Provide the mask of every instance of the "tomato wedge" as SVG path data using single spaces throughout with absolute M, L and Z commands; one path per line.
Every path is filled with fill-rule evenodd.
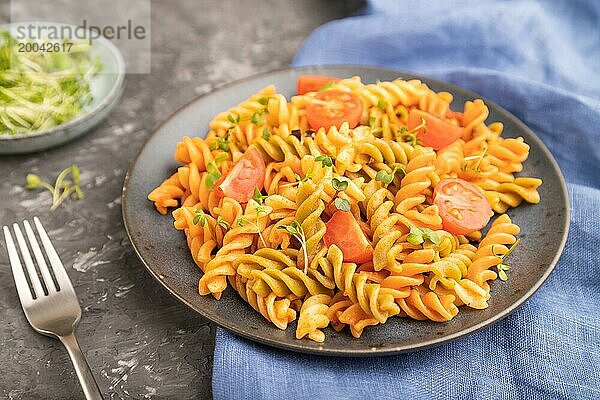
M 223 196 L 229 197 L 241 203 L 246 203 L 252 198 L 255 188 L 262 189 L 264 185 L 265 172 L 266 168 L 265 163 L 261 155 L 257 149 L 251 147 L 246 151 L 242 157 L 234 166 L 222 181 L 216 187 L 218 192 Z
M 490 204 L 484 195 L 472 184 L 462 179 L 456 178 L 442 179 L 436 186 L 434 192 L 434 204 L 438 206 L 443 225 L 444 230 L 454 234 L 468 234 L 478 230 L 486 226 L 493 214 Z
M 456 140 L 462 137 L 464 130 L 463 128 L 452 124 L 423 111 L 412 109 L 409 114 L 407 124 L 407 130 L 413 130 L 422 124 L 423 118 L 425 122 L 425 126 L 416 130 L 417 137 L 424 146 L 428 146 L 438 150 L 452 143 Z
M 322 89 L 326 87 L 330 84 L 336 82 L 340 80 L 340 78 L 330 76 L 314 75 L 304 75 L 300 76 L 297 82 L 297 94 L 302 95 L 308 92 L 317 91 Z
M 317 130 L 322 127 L 328 129 L 333 126 L 340 128 L 343 122 L 348 122 L 351 129 L 357 126 L 361 118 L 363 106 L 361 99 L 355 94 L 338 90 L 326 90 L 317 94 L 311 103 L 307 106 L 307 119 L 309 124 L 312 129 Z
M 363 263 L 372 261 L 373 253 L 373 248 L 358 224 L 353 215 L 349 212 L 338 210 L 333 215 L 330 220 L 326 223 L 326 232 L 323 239 L 327 247 L 334 244 L 340 248 L 343 254 L 344 261 L 358 263 Z

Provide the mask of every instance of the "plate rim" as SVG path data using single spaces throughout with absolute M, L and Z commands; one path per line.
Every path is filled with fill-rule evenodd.
M 564 251 L 570 230 L 571 208 L 570 199 L 564 175 L 553 155 L 541 139 L 522 121 L 510 112 L 489 99 L 461 86 L 423 74 L 396 69 L 362 64 L 332 65 L 322 65 L 295 67 L 284 67 L 252 75 L 216 86 L 207 93 L 195 97 L 178 108 L 163 120 L 157 123 L 130 163 L 125 176 L 121 196 L 121 209 L 123 222 L 127 235 L 136 255 L 149 273 L 165 290 L 179 301 L 204 318 L 229 331 L 246 339 L 275 348 L 306 354 L 349 357 L 389 356 L 436 347 L 473 333 L 502 320 L 514 312 L 532 297 L 547 280 L 555 268 Z M 563 218 L 565 228 L 556 253 L 541 277 L 523 296 L 502 311 L 477 324 L 454 333 L 424 341 L 416 345 L 403 345 L 373 349 L 328 349 L 324 347 L 310 348 L 302 346 L 301 342 L 290 344 L 239 329 L 225 319 L 207 316 L 203 311 L 189 302 L 169 287 L 150 266 L 143 257 L 130 231 L 130 221 L 126 212 L 131 176 L 139 158 L 150 141 L 165 125 L 195 103 L 217 91 L 265 76 L 290 71 L 307 71 L 314 72 L 320 70 L 334 72 L 335 69 L 349 69 L 365 71 L 393 73 L 400 77 L 407 75 L 445 86 L 449 90 L 457 90 L 475 98 L 481 98 L 484 102 L 497 110 L 530 135 L 550 162 L 559 177 L 560 189 L 565 201 L 565 210 Z

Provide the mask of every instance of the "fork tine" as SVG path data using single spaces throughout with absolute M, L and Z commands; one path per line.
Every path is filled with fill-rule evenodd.
M 28 248 L 25 240 L 18 224 L 13 224 L 13 227 L 18 244 L 20 248 L 22 257 L 25 263 L 27 272 L 34 291 L 35 297 L 39 298 L 44 295 L 44 291 L 41 284 L 32 259 Z
M 28 221 L 26 220 L 23 222 L 27 236 L 29 240 L 30 245 L 33 251 L 44 282 L 46 287 L 49 294 L 56 292 L 57 290 L 51 276 L 47 265 L 38 243 L 33 231 Z
M 38 218 L 34 216 L 34 222 L 41 240 L 53 269 L 56 279 L 61 290 L 68 290 L 74 291 L 71 281 L 62 263 L 43 226 Z
M 33 300 L 29 286 L 27 281 L 20 261 L 19 256 L 8 227 L 4 225 L 3 229 L 13 276 L 15 284 L 21 303 L 24 305 L 30 304 Z

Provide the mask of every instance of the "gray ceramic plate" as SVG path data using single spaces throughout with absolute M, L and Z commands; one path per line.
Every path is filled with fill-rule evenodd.
M 103 66 L 103 70 L 92 78 L 90 83 L 93 100 L 85 109 L 81 115 L 65 123 L 50 130 L 26 134 L 10 135 L 0 133 L 0 154 L 17 154 L 35 152 L 54 147 L 74 139 L 87 132 L 100 123 L 112 110 L 117 104 L 123 89 L 123 84 L 125 73 L 125 65 L 122 55 L 115 45 L 103 37 L 93 40 L 92 53 L 98 56 Z M 14 34 L 17 26 L 31 24 L 35 26 L 41 24 L 45 26 L 60 26 L 66 24 L 43 22 L 23 22 L 6 25 L 1 25 L 0 29 L 7 29 Z
M 289 69 L 260 75 L 227 85 L 186 105 L 160 126 L 142 149 L 126 175 L 122 201 L 124 222 L 129 236 L 138 255 L 153 277 L 173 295 L 186 305 L 217 324 L 247 338 L 276 347 L 302 352 L 326 355 L 357 356 L 395 354 L 437 345 L 476 331 L 507 316 L 532 295 L 546 279 L 553 269 L 562 251 L 567 236 L 569 221 L 569 209 L 566 188 L 561 172 L 548 150 L 532 131 L 511 114 L 490 102 L 490 121 L 504 122 L 506 136 L 523 136 L 531 146 L 531 155 L 522 174 L 543 178 L 544 183 L 540 189 L 542 201 L 538 206 L 524 205 L 509 212 L 514 221 L 522 227 L 523 243 L 515 249 L 510 261 L 512 267 L 509 281 L 492 283 L 492 296 L 489 309 L 475 310 L 463 307 L 457 317 L 447 323 L 424 322 L 401 318 L 390 318 L 386 324 L 366 329 L 360 339 L 354 339 L 348 331 L 337 332 L 327 328 L 325 342 L 320 344 L 307 340 L 295 340 L 295 322 L 285 331 L 281 331 L 265 320 L 229 288 L 219 302 L 210 296 L 202 297 L 197 292 L 197 282 L 201 273 L 190 256 L 183 233 L 173 229 L 172 217 L 159 215 L 146 197 L 148 193 L 177 169 L 173 157 L 176 144 L 184 135 L 205 135 L 209 120 L 216 114 L 238 103 L 268 84 L 275 84 L 279 91 L 288 96 L 295 94 L 296 79 L 303 74 L 323 74 L 344 77 L 359 75 L 366 81 L 389 80 L 399 77 L 421 79 L 437 91 L 444 90 L 453 93 L 456 104 L 461 104 L 466 100 L 481 97 L 454 85 L 412 74 L 388 70 L 357 67 L 324 67 L 320 68 Z

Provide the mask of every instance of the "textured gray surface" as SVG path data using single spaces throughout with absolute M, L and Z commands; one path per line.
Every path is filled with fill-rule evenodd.
M 344 16 L 356 9 L 358 2 L 297 0 L 245 1 L 224 0 L 217 2 L 187 0 L 152 2 L 152 75 L 128 75 L 121 104 L 102 125 L 85 137 L 59 148 L 35 155 L 0 158 L 0 223 L 4 224 L 38 215 L 44 223 L 70 275 L 84 312 L 78 331 L 79 340 L 106 398 L 157 398 L 174 399 L 209 398 L 214 334 L 214 327 L 171 297 L 152 280 L 133 253 L 121 222 L 120 197 L 123 178 L 130 161 L 155 126 L 183 104 L 225 82 L 288 65 L 298 46 L 310 31 L 326 21 Z M 0 397 L 12 399 L 80 399 L 82 394 L 67 355 L 59 343 L 34 332 L 25 319 L 17 299 L 2 240 L 0 248 Z M 26 173 L 35 172 L 50 180 L 72 162 L 81 167 L 85 200 L 71 202 L 52 213 L 48 211 L 50 200 L 49 193 L 23 191 L 22 186 Z M 8 2 L 1 0 L 0 5 L 0 22 L 8 22 Z

